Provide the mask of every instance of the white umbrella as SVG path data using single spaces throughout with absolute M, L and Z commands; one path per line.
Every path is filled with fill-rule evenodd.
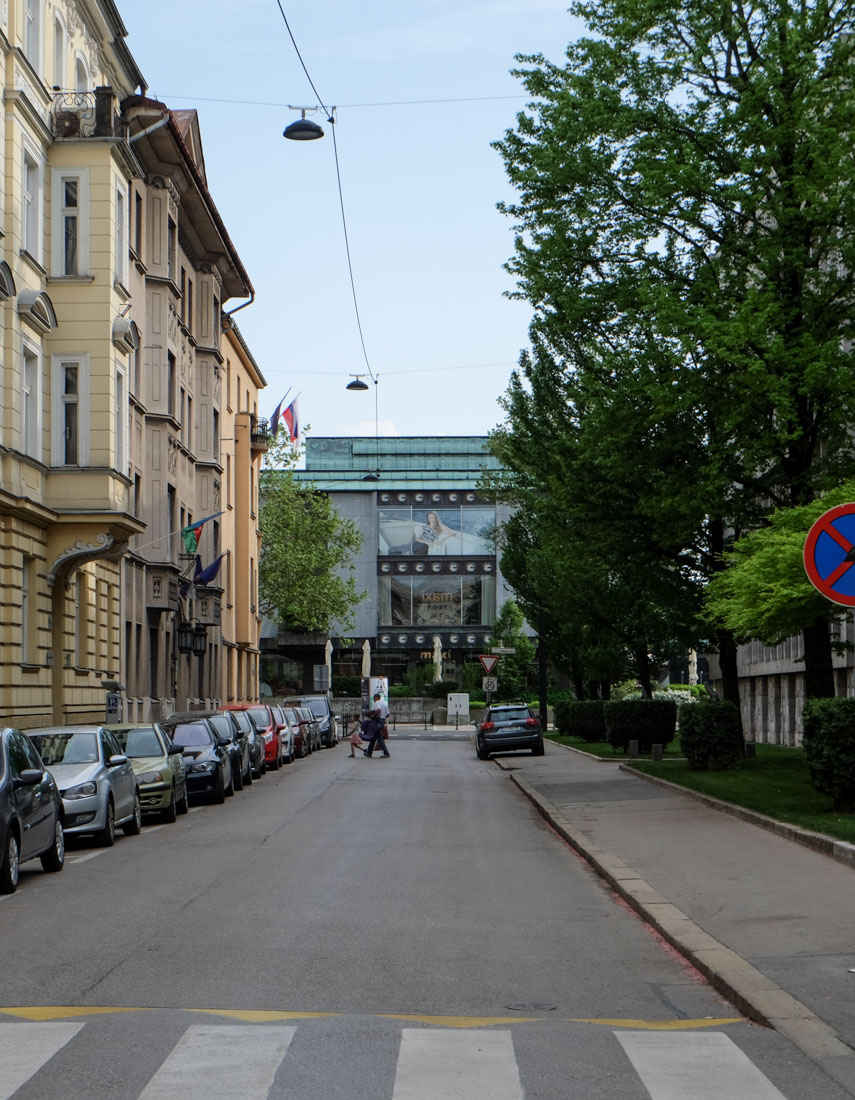
M 442 645 L 440 635 L 434 635 L 433 640 L 434 646 L 433 650 L 434 678 L 435 682 L 442 681 Z
M 333 645 L 330 639 L 328 639 L 325 646 L 325 662 L 327 669 L 327 686 L 331 691 L 332 667 L 332 661 Z
M 367 639 L 363 642 L 362 653 L 362 663 L 361 674 L 363 678 L 368 678 L 371 674 L 371 652 L 369 640 Z

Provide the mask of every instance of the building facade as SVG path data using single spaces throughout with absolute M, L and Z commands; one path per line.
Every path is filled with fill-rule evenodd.
M 366 596 L 356 608 L 355 628 L 333 627 L 332 674 L 360 675 L 368 642 L 372 672 L 399 684 L 410 669 L 433 662 L 437 646 L 449 677 L 462 665 L 487 652 L 496 612 L 510 595 L 499 568 L 496 533 L 508 516 L 508 510 L 479 492 L 478 485 L 483 472 L 498 468 L 484 437 L 307 438 L 305 470 L 296 472 L 297 480 L 327 493 L 341 516 L 354 522 L 363 535 L 363 548 L 354 564 L 357 587 Z M 325 637 L 301 638 L 274 631 L 266 639 L 262 678 L 276 688 L 280 683 L 312 690 L 313 667 L 324 663 Z
M 134 511 L 127 468 L 127 385 L 133 350 L 122 320 L 129 298 L 122 248 L 129 183 L 139 172 L 118 102 L 145 84 L 124 42 L 126 31 L 112 2 L 105 0 L 60 0 L 50 5 L 33 0 L 12 0 L 0 4 L 0 38 L 4 107 L 2 119 L 2 235 L 0 239 L 0 385 L 2 389 L 2 430 L 0 434 L 0 598 L 4 619 L 0 635 L 0 696 L 3 712 L 22 726 L 103 716 L 105 692 L 120 681 L 122 659 L 120 558 L 146 524 Z

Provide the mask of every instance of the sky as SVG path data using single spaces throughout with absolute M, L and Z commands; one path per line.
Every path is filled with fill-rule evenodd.
M 268 417 L 284 395 L 298 398 L 300 421 L 310 435 L 483 435 L 503 420 L 499 399 L 527 341 L 530 307 L 504 297 L 514 280 L 502 267 L 513 256 L 513 222 L 495 207 L 513 196 L 498 152 L 491 148 L 526 105 L 525 91 L 511 74 L 515 54 L 541 53 L 558 64 L 582 28 L 563 0 L 280 0 L 190 0 L 118 0 L 129 47 L 148 84 L 148 94 L 176 109 L 198 109 L 209 188 L 256 291 L 255 303 L 234 316 L 268 384 L 260 396 L 260 415 Z M 318 105 L 289 35 L 282 11 L 324 106 L 336 106 L 335 146 L 323 112 L 308 115 L 325 128 L 325 138 L 309 142 L 286 141 L 281 132 L 301 114 L 288 108 Z M 379 383 L 363 393 L 345 389 L 354 374 L 369 375 L 365 357 Z M 353 277 L 351 287 L 336 170 L 336 144 Z M 363 355 L 353 289 L 366 350 Z

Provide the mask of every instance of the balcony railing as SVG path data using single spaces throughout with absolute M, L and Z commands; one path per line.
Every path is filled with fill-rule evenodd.
M 58 139 L 100 138 L 108 137 L 128 138 L 128 123 L 116 109 L 116 99 L 111 88 L 105 87 L 86 92 L 55 92 L 51 110 L 51 121 L 54 137 Z
M 250 415 L 250 437 L 251 449 L 255 451 L 266 451 L 268 447 L 269 437 L 269 429 L 267 419 L 260 418 L 254 415 Z

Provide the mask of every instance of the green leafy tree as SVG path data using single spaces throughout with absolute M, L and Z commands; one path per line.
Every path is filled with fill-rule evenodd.
M 525 620 L 522 612 L 515 601 L 507 600 L 502 606 L 491 629 L 492 645 L 514 649 L 514 653 L 501 656 L 495 671 L 499 684 L 497 697 L 506 700 L 526 700 L 533 684 L 535 646 L 524 630 Z
M 517 294 L 534 306 L 532 359 L 524 362 L 509 395 L 507 434 L 515 446 L 532 423 L 542 450 L 547 440 L 572 458 L 564 482 L 583 472 L 591 455 L 598 470 L 609 470 L 608 455 L 595 440 L 596 427 L 610 430 L 616 458 L 610 469 L 619 506 L 636 490 L 638 529 L 650 552 L 627 560 L 626 543 L 615 539 L 607 577 L 631 560 L 660 577 L 651 606 L 662 607 L 663 581 L 676 573 L 689 588 L 725 568 L 728 544 L 776 508 L 805 505 L 852 473 L 855 465 L 850 427 L 855 409 L 852 345 L 855 308 L 855 193 L 851 186 L 855 108 L 852 84 L 855 7 L 850 0 L 763 0 L 747 8 L 729 0 L 591 0 L 573 6 L 593 33 L 568 47 L 566 65 L 555 65 L 539 56 L 521 58 L 520 77 L 535 101 L 497 145 L 519 197 L 504 208 L 517 225 L 516 252 L 508 268 L 518 277 Z M 807 694 L 833 694 L 829 617 L 822 615 L 804 627 Z M 511 467 L 525 491 L 550 491 L 560 480 L 560 459 L 547 473 L 523 455 Z M 720 626 L 717 635 L 728 699 L 736 696 L 734 634 Z M 605 553 L 609 525 L 589 516 L 593 539 Z M 642 444 L 634 473 L 625 462 L 633 432 Z M 566 412 L 548 394 L 554 379 Z M 583 515 L 574 506 L 565 513 L 570 524 Z M 555 507 L 564 509 L 563 493 L 555 492 Z M 528 422 L 519 412 L 530 401 Z
M 269 447 L 262 482 L 260 517 L 262 541 L 259 565 L 259 597 L 263 611 L 288 630 L 328 633 L 333 623 L 352 628 L 354 610 L 364 594 L 357 591 L 352 563 L 364 540 L 356 525 L 338 515 L 326 495 L 295 481 L 292 471 L 299 454 L 286 440 L 273 439 Z

